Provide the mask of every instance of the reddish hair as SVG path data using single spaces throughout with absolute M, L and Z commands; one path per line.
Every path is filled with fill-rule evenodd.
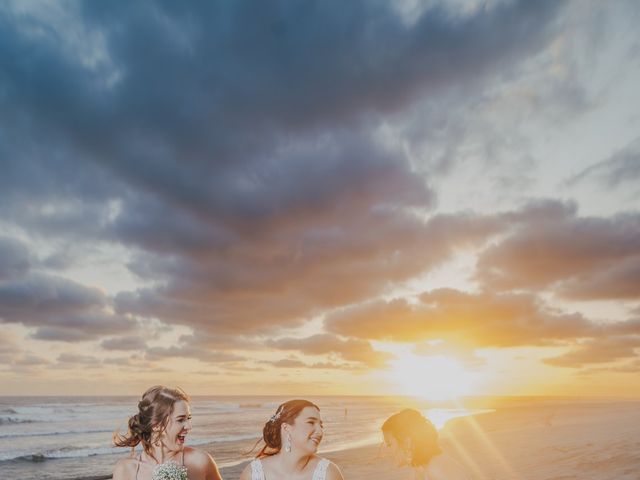
M 281 426 L 284 423 L 292 425 L 297 417 L 304 408 L 309 407 L 315 408 L 319 411 L 319 407 L 310 401 L 302 399 L 294 399 L 286 402 L 280 405 L 273 416 L 265 424 L 263 430 L 263 440 L 265 445 L 258 454 L 257 458 L 269 456 L 276 454 L 282 449 Z

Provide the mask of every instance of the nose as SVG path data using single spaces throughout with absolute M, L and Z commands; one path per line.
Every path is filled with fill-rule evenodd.
M 192 421 L 191 419 L 187 419 L 184 426 L 184 429 L 190 432 L 192 429 Z

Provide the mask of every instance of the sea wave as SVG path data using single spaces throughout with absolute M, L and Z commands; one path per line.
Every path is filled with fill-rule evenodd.
M 81 434 L 96 433 L 101 433 L 112 432 L 112 429 L 74 429 L 70 430 L 42 431 L 29 432 L 23 431 L 16 431 L 4 432 L 0 431 L 0 438 L 30 437 L 50 436 L 63 435 Z
M 121 448 L 113 447 L 76 448 L 72 447 L 66 447 L 62 449 L 40 452 L 27 452 L 23 451 L 5 452 L 0 453 L 0 462 L 13 461 L 22 461 L 41 462 L 52 459 L 73 458 L 83 458 L 98 455 L 103 455 L 120 453 L 123 451 Z
M 38 421 L 37 420 L 26 418 L 28 419 L 24 419 L 12 417 L 0 417 L 0 425 L 11 425 L 18 424 L 35 423 Z
M 69 458 L 84 458 L 99 455 L 111 455 L 124 453 L 124 449 L 117 447 L 80 447 L 68 446 L 59 449 L 30 452 L 22 450 L 18 451 L 0 452 L 0 462 L 17 461 L 43 462 L 47 460 Z M 192 439 L 188 441 L 188 446 L 197 446 L 220 443 L 240 441 L 255 438 L 255 435 L 226 435 L 213 438 L 202 438 Z

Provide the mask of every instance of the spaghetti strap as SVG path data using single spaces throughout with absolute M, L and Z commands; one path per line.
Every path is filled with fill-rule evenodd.
M 135 480 L 137 480 L 138 476 L 138 471 L 139 473 L 140 466 L 142 462 L 141 456 L 142 454 L 140 453 L 137 460 L 138 460 L 136 470 L 135 476 Z
M 182 453 L 182 459 L 181 464 L 182 466 L 186 465 L 184 463 L 184 448 L 181 453 Z

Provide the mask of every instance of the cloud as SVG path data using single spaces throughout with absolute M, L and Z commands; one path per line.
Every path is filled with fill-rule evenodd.
M 216 364 L 220 363 L 235 362 L 240 362 L 246 360 L 246 358 L 230 353 L 212 351 L 200 348 L 194 348 L 188 345 L 181 346 L 159 347 L 151 347 L 146 350 L 145 357 L 148 360 L 160 360 L 174 358 L 189 358 L 199 360 L 203 362 Z
M 295 358 L 289 358 L 276 361 L 265 361 L 263 363 L 280 368 L 302 368 L 320 370 L 329 370 L 333 371 L 338 370 L 355 371 L 362 370 L 362 366 L 359 367 L 353 364 L 329 362 L 321 362 L 307 363 Z
M 623 148 L 616 152 L 608 158 L 586 168 L 566 181 L 567 185 L 572 186 L 590 179 L 595 180 L 606 189 L 614 189 L 625 183 L 629 182 L 635 185 L 640 178 L 640 138 L 636 138 Z
M 291 358 L 283 359 L 277 361 L 267 362 L 263 362 L 271 365 L 282 368 L 306 368 L 307 364 L 299 360 Z
M 640 370 L 640 359 L 636 360 L 630 361 L 621 364 L 611 365 L 603 367 L 593 368 L 595 367 L 585 368 L 579 371 L 578 374 L 587 376 L 602 373 L 608 374 L 613 373 L 630 373 L 637 374 Z
M 640 256 L 640 215 L 634 212 L 616 215 L 611 217 L 579 217 L 572 206 L 555 202 L 547 202 L 538 209 L 527 209 L 505 216 L 514 220 L 512 232 L 501 241 L 494 244 L 481 253 L 478 261 L 476 277 L 485 286 L 499 290 L 548 288 L 567 298 L 593 299 L 612 298 L 637 298 L 638 290 L 624 283 L 637 277 L 637 263 Z
M 591 339 L 578 345 L 566 353 L 556 357 L 544 359 L 543 362 L 549 365 L 561 367 L 577 368 L 592 364 L 613 362 L 630 358 L 634 358 L 638 356 L 636 350 L 640 348 L 640 336 L 624 337 L 619 337 L 599 338 Z
M 44 358 L 35 355 L 27 354 L 14 358 L 11 362 L 12 366 L 26 367 L 30 367 L 50 364 L 51 362 Z
M 77 354 L 69 353 L 63 353 L 58 356 L 57 360 L 58 364 L 63 365 L 68 365 L 77 366 L 77 365 L 90 366 L 88 367 L 101 365 L 101 359 L 93 356 Z
M 294 350 L 306 355 L 320 355 L 333 354 L 346 361 L 359 363 L 374 368 L 381 368 L 385 366 L 387 361 L 394 357 L 393 355 L 375 350 L 368 341 L 351 338 L 343 339 L 337 336 L 329 334 L 317 334 L 312 336 L 304 338 L 292 338 L 290 337 L 267 341 L 267 346 L 280 350 Z
M 470 214 L 450 215 L 437 215 L 427 221 L 407 212 L 382 209 L 349 218 L 335 218 L 326 224 L 321 217 L 314 226 L 284 228 L 267 236 L 239 242 L 223 254 L 210 259 L 197 255 L 186 257 L 150 258 L 138 271 L 153 272 L 154 279 L 165 279 L 166 283 L 160 287 L 120 293 L 115 298 L 118 313 L 159 318 L 168 323 L 181 323 L 225 335 L 271 333 L 279 328 L 295 326 L 324 309 L 347 305 L 385 292 L 390 286 L 442 264 L 456 252 L 484 243 L 486 239 L 504 227 L 495 217 L 481 217 Z
M 150 286 L 117 295 L 112 315 L 111 300 L 98 294 L 84 306 L 62 297 L 58 304 L 69 303 L 63 314 L 46 317 L 25 304 L 21 311 L 0 310 L 0 318 L 38 328 L 33 338 L 73 341 L 133 329 L 130 316 L 150 317 L 229 335 L 264 333 L 278 327 L 297 326 L 322 311 L 370 298 L 441 263 L 459 249 L 478 245 L 499 228 L 494 221 L 461 216 L 422 219 L 437 202 L 428 178 L 418 171 L 402 147 L 382 137 L 386 118 L 425 98 L 434 98 L 456 87 L 465 87 L 509 69 L 544 48 L 557 26 L 557 2 L 510 2 L 458 16 L 442 6 L 427 9 L 411 24 L 389 4 L 363 1 L 301 8 L 286 2 L 270 8 L 243 2 L 217 5 L 204 2 L 170 7 L 159 3 L 100 6 L 72 3 L 68 8 L 9 5 L 0 10 L 3 49 L 0 56 L 5 69 L 0 88 L 9 93 L 2 107 L 13 120 L 0 122 L 4 139 L 0 157 L 8 160 L 0 185 L 0 198 L 7 221 L 22 226 L 30 235 L 121 244 L 131 253 L 130 270 Z M 46 297 L 44 284 L 70 290 L 69 280 L 39 274 L 38 285 L 21 286 L 36 302 Z M 49 268 L 70 263 L 69 258 L 50 258 Z
M 345 309 L 326 318 L 324 324 L 327 331 L 358 338 L 404 342 L 415 342 L 442 339 L 455 345 L 461 345 L 467 348 L 494 347 L 508 347 L 532 345 L 553 345 L 564 341 L 593 336 L 594 326 L 579 313 L 567 314 L 555 311 L 541 302 L 533 295 L 508 293 L 504 294 L 486 292 L 475 294 L 449 289 L 438 289 L 421 294 L 414 304 L 404 299 L 372 302 L 364 305 Z
M 13 335 L 10 335 L 6 332 L 0 332 L 0 365 L 9 365 L 20 351 L 18 347 L 17 342 Z
M 31 260 L 28 249 L 22 242 L 12 238 L 4 236 L 0 236 L 0 282 L 19 277 L 27 273 L 31 265 Z
M 116 328 L 124 332 L 133 330 L 137 324 L 132 319 L 114 314 L 111 309 L 112 301 L 101 289 L 86 286 L 67 278 L 42 272 L 43 263 L 31 253 L 24 243 L 8 237 L 0 237 L 0 323 L 17 323 L 36 329 L 31 334 L 32 338 L 69 342 L 94 339 L 112 331 Z
M 303 9 L 287 3 L 266 7 L 244 2 L 215 5 L 204 2 L 169 7 L 159 3 L 100 6 L 74 4 L 65 9 L 50 6 L 44 9 L 10 5 L 1 10 L 4 75 L 1 88 L 9 93 L 3 106 L 12 122 L 1 123 L 7 139 L 1 157 L 11 160 L 0 185 L 11 219 L 91 236 L 111 217 L 112 201 L 122 202 L 122 212 L 130 212 L 138 200 L 137 191 L 147 192 L 168 208 L 179 208 L 205 220 L 248 224 L 281 215 L 283 210 L 304 209 L 326 201 L 372 171 L 390 167 L 379 163 L 371 137 L 365 134 L 380 115 L 393 114 L 419 97 L 433 94 L 457 84 L 469 84 L 519 61 L 542 48 L 556 27 L 557 2 L 512 2 L 480 10 L 460 18 L 441 8 L 430 8 L 409 26 L 391 5 L 361 1 L 346 5 L 329 3 Z M 48 200 L 49 209 L 21 207 L 27 192 L 38 200 Z M 36 137 L 40 141 L 25 143 L 20 139 Z M 345 153 L 336 157 L 329 146 Z
M 95 338 L 117 329 L 128 332 L 135 327 L 135 323 L 126 317 L 111 314 L 108 309 L 109 300 L 103 292 L 95 288 L 91 288 L 61 277 L 36 273 L 32 273 L 19 281 L 0 283 L 0 319 L 6 323 L 20 323 L 28 327 L 36 327 L 34 338 L 52 340 L 71 341 Z
M 141 351 L 146 349 L 146 344 L 145 340 L 139 337 L 129 336 L 122 337 L 113 337 L 103 340 L 100 344 L 101 347 L 106 350 L 118 350 L 127 351 L 131 350 L 136 351 Z
M 580 276 L 564 282 L 558 289 L 558 294 L 565 298 L 581 300 L 613 299 L 626 300 L 635 300 L 640 299 L 640 254 L 619 262 L 610 268 L 594 272 L 589 275 Z

